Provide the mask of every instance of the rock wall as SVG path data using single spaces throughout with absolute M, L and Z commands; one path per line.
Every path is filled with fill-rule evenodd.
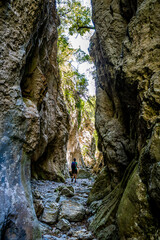
M 160 197 L 159 199 L 160 187 L 159 183 L 160 177 L 160 114 L 160 66 L 159 62 L 160 50 L 159 42 L 160 36 L 160 2 L 157 0 L 134 1 L 130 0 L 92 0 L 93 12 L 93 19 L 96 31 L 91 40 L 90 51 L 95 63 L 97 69 L 96 92 L 97 99 L 96 106 L 96 127 L 99 137 L 99 147 L 103 154 L 107 181 L 106 188 L 106 197 L 97 199 L 102 201 L 93 221 L 90 227 L 96 232 L 98 239 L 157 239 L 160 234 L 158 224 L 158 215 L 160 212 Z M 90 196 L 90 203 L 94 200 L 94 194 L 98 197 L 97 189 L 99 176 Z
M 30 187 L 31 167 L 33 176 L 37 178 L 63 180 L 66 167 L 66 145 L 68 133 L 68 116 L 61 92 L 59 75 L 57 63 L 57 49 L 56 45 L 58 19 L 56 13 L 55 4 L 55 0 L 37 0 L 17 1 L 8 0 L 6 1 L 0 1 L 0 49 L 1 54 L 0 63 L 1 67 L 0 90 L 1 105 L 0 118 L 0 179 L 1 183 L 0 190 L 0 239 L 28 239 L 41 239 L 41 236 L 35 214 Z
M 79 127 L 78 124 L 78 113 L 76 109 L 75 109 L 71 111 L 70 112 L 70 130 L 68 139 L 67 150 L 67 160 L 69 169 L 71 170 L 71 164 L 74 158 L 76 158 L 78 165 L 79 168 L 85 169 L 89 171 L 91 170 L 91 172 L 96 174 L 101 170 L 103 163 L 103 158 L 102 153 L 98 151 L 97 144 L 96 139 L 97 141 L 97 136 L 95 130 L 94 121 L 93 117 L 89 116 L 92 115 L 85 109 L 81 115 L 81 122 Z M 80 176 L 80 171 L 78 176 L 79 178 Z M 92 110 L 93 112 L 93 116 L 94 114 L 94 110 Z
M 85 167 L 85 164 L 84 164 L 82 155 L 80 146 L 79 137 L 78 127 L 77 114 L 76 110 L 74 109 L 75 111 L 71 113 L 70 118 L 70 129 L 68 141 L 67 148 L 67 160 L 69 169 L 71 170 L 71 164 L 74 158 L 76 158 L 78 165 L 81 166 Z
M 77 116 L 75 116 L 74 112 L 71 116 L 71 124 L 69 137 L 67 151 L 68 160 L 69 168 L 74 158 L 76 158 L 79 166 L 83 168 L 89 167 L 90 169 L 96 162 L 96 156 L 95 158 L 96 148 L 95 139 L 93 135 L 94 129 L 95 131 L 94 125 L 89 117 L 87 119 L 83 116 L 80 128 L 78 127 Z

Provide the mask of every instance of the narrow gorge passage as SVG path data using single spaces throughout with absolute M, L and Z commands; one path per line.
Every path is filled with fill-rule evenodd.
M 0 240 L 24 240 L 65 239 L 132 240 L 160 240 L 160 62 L 160 0 L 91 0 L 91 6 L 88 0 L 0 0 Z M 75 157 L 79 167 L 79 178 L 76 183 L 71 184 L 69 177 L 70 165 Z M 82 37 L 88 32 L 89 53 L 79 47 L 79 33 Z M 88 72 L 92 72 L 96 90 L 95 96 L 89 94 Z M 76 36 L 76 47 L 71 46 L 70 38 Z M 86 70 L 86 65 L 95 63 L 93 68 Z M 80 64 L 85 64 L 85 72 L 81 71 Z M 80 171 L 84 178 L 80 179 Z
M 78 179 L 76 183 L 72 183 L 70 178 L 64 183 L 58 183 L 53 181 L 41 180 L 32 180 L 32 193 L 33 193 L 35 209 L 38 217 L 42 233 L 43 240 L 96 240 L 93 234 L 88 228 L 94 212 L 94 207 L 90 209 L 87 205 L 88 195 L 92 186 L 94 182 L 93 178 L 82 179 Z

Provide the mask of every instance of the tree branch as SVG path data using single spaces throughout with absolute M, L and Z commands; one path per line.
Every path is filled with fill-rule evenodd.
M 81 29 L 95 29 L 95 27 L 93 26 L 81 26 L 80 28 L 80 26 L 76 29 L 79 31 Z

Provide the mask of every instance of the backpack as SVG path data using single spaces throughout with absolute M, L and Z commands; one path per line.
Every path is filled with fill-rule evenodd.
M 77 163 L 76 162 L 72 162 L 71 167 L 72 169 L 76 169 L 77 165 Z

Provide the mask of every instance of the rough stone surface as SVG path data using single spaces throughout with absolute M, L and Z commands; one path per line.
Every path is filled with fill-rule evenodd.
M 66 167 L 65 162 L 66 146 L 68 130 L 68 117 L 60 89 L 60 83 L 56 55 L 57 49 L 56 45 L 58 19 L 56 13 L 54 0 L 30 0 L 24 1 L 17 0 L 13 1 L 0 1 L 0 50 L 1 54 L 0 59 L 1 73 L 0 80 L 0 105 L 1 109 L 0 114 L 0 172 L 1 176 L 0 199 L 0 235 L 5 239 L 41 239 L 41 235 L 38 229 L 38 221 L 36 220 L 30 186 L 30 169 L 32 164 L 32 174 L 38 178 L 63 180 L 63 174 Z
M 39 221 L 39 225 L 42 233 L 45 234 L 52 234 L 52 227 L 47 224 L 40 222 Z
M 39 199 L 34 199 L 34 202 L 33 200 L 35 210 L 37 217 L 41 217 L 40 216 L 42 213 L 44 209 L 43 201 Z
M 71 227 L 71 226 L 70 222 L 66 219 L 59 219 L 61 220 L 57 223 L 56 227 L 61 230 L 64 231 L 68 231 Z
M 89 115 L 90 114 L 82 114 L 80 128 L 78 125 L 78 116 L 79 112 L 75 109 L 70 109 L 70 115 L 71 113 L 70 122 L 71 127 L 70 125 L 69 137 L 67 147 L 67 158 L 70 171 L 71 169 L 71 164 L 74 158 L 76 158 L 79 167 L 85 168 L 88 167 L 92 169 L 93 169 L 95 173 L 99 168 L 100 162 L 102 162 L 102 156 L 96 147 L 96 143 L 94 134 L 95 132 L 95 127 L 93 121 Z
M 106 188 L 110 189 L 103 199 L 91 224 L 91 228 L 95 229 L 98 239 L 119 239 L 119 237 L 126 239 L 131 239 L 134 235 L 136 239 L 158 239 L 160 236 L 160 231 L 158 226 L 160 210 L 159 206 L 159 181 L 160 143 L 160 127 L 159 123 L 160 119 L 160 67 L 159 63 L 160 51 L 159 43 L 160 35 L 160 13 L 159 15 L 160 3 L 158 0 L 141 0 L 137 1 L 117 0 L 104 1 L 106 0 L 92 0 L 93 12 L 93 19 L 95 26 L 95 33 L 91 40 L 90 51 L 95 63 L 97 71 L 96 88 L 96 127 L 99 137 L 99 149 L 102 151 L 107 173 L 107 184 Z M 135 182 L 134 188 L 136 193 L 141 195 L 141 200 L 129 190 L 129 186 L 134 178 Z M 125 208 L 134 217 L 127 220 L 126 211 L 125 213 L 122 198 L 129 209 Z M 138 163 L 138 171 L 134 176 L 132 173 L 134 166 L 133 162 Z M 99 182 L 98 177 L 91 192 L 92 196 Z M 139 226 L 134 225 L 132 221 L 133 219 Z M 121 215 L 116 214 L 121 208 Z M 125 228 L 123 223 L 127 223 L 127 227 Z M 138 221 L 138 215 L 142 217 Z M 134 234 L 130 231 L 134 228 Z M 117 221 L 118 216 L 122 219 Z M 132 198 L 137 202 L 133 203 Z
M 154 209 L 155 213 L 158 211 L 155 209 L 160 209 L 160 164 L 159 162 L 154 164 L 152 169 L 149 183 L 149 192 L 152 198 Z
M 120 234 L 119 232 L 121 238 L 139 238 L 140 235 L 142 240 L 149 239 L 151 234 L 152 235 L 154 236 L 155 232 L 154 224 L 154 220 L 150 210 L 149 204 L 147 198 L 147 191 L 146 187 L 142 181 L 139 176 L 138 169 L 138 167 L 136 167 L 128 182 L 122 198 L 119 205 L 117 213 L 117 219 L 120 232 Z M 147 229 L 146 226 L 146 222 L 147 224 Z
M 78 173 L 77 177 L 80 179 L 86 179 L 91 177 L 92 176 L 90 171 L 86 169 L 81 169 L 81 167 L 78 171 Z
M 45 203 L 44 210 L 42 215 L 40 219 L 41 221 L 49 224 L 53 224 L 57 222 L 58 218 L 59 208 L 59 204 L 54 202 L 49 201 Z
M 68 197 L 73 197 L 74 195 L 73 191 L 71 191 L 71 190 L 67 188 L 63 188 L 60 193 L 60 195 L 64 195 Z
M 44 206 L 46 206 L 46 203 L 50 203 L 49 205 L 49 209 L 43 209 L 49 211 L 52 215 L 52 211 L 51 209 L 54 204 L 56 205 L 63 206 L 58 213 L 58 221 L 52 224 L 49 222 L 44 223 L 42 218 L 43 214 L 39 218 L 39 222 L 43 237 L 43 240 L 57 239 L 61 240 L 64 239 L 68 240 L 75 239 L 73 240 L 82 239 L 86 240 L 92 239 L 96 240 L 93 233 L 88 229 L 88 219 L 92 217 L 93 212 L 90 211 L 87 206 L 87 197 L 89 193 L 90 189 L 93 184 L 93 179 L 78 179 L 76 183 L 72 183 L 70 179 L 66 179 L 66 183 L 61 183 L 45 180 L 37 180 L 33 179 L 32 182 L 32 189 L 34 201 L 38 200 L 42 201 Z M 61 190 L 66 188 L 70 189 L 76 194 L 72 198 L 64 195 L 58 196 Z M 62 216 L 63 213 L 66 216 Z M 38 193 L 37 195 L 33 193 Z M 51 215 L 48 216 L 51 217 Z
M 106 168 L 103 168 L 100 173 L 97 177 L 96 181 L 93 186 L 93 187 L 90 192 L 88 199 L 88 204 L 90 204 L 94 201 L 100 200 L 104 198 L 110 191 L 109 179 L 108 174 Z
M 93 236 L 91 232 L 87 232 L 86 229 L 81 229 L 81 230 L 76 232 L 76 234 L 72 235 L 75 237 L 80 240 L 92 240 L 93 238 Z
M 74 201 L 68 200 L 64 201 L 63 201 L 61 206 L 59 215 L 59 219 L 64 218 L 70 221 L 77 222 L 78 222 L 84 219 L 85 215 L 85 210 L 84 206 Z

